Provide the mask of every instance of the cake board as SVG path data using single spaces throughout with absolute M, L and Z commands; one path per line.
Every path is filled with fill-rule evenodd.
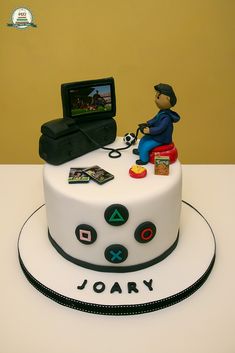
M 193 206 L 185 201 L 182 201 L 181 225 L 179 235 L 179 241 L 175 250 L 166 258 L 162 261 L 145 269 L 128 273 L 114 273 L 98 272 L 78 266 L 64 259 L 52 246 L 48 238 L 48 234 L 45 205 L 41 206 L 30 215 L 21 228 L 18 241 L 18 252 L 20 265 L 28 281 L 40 292 L 57 303 L 73 309 L 95 314 L 110 315 L 133 315 L 147 313 L 169 307 L 189 297 L 203 285 L 209 276 L 214 265 L 216 254 L 216 243 L 214 234 L 210 225 L 203 215 Z

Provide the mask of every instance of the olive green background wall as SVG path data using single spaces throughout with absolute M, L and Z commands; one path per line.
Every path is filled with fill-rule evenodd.
M 1 118 L 0 163 L 43 163 L 38 154 L 38 142 L 41 124 L 55 118 L 62 117 L 60 90 L 60 83 L 113 76 L 116 84 L 117 113 L 116 118 L 119 136 L 128 131 L 135 131 L 137 124 L 151 118 L 157 110 L 154 101 L 153 85 L 160 82 L 173 84 L 179 102 L 174 108 L 183 118 L 175 127 L 174 141 L 178 147 L 181 163 L 235 163 L 234 133 L 235 127 L 234 106 L 235 58 L 235 0 L 229 0 L 101 0 L 30 0 L 18 1 L 2 0 L 0 4 L 0 109 Z M 18 29 L 6 26 L 11 20 L 11 13 L 18 7 L 26 7 L 31 10 L 37 28 Z

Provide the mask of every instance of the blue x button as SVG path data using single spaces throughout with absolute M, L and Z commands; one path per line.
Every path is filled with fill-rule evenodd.
M 113 244 L 106 248 L 105 253 L 105 257 L 109 262 L 114 263 L 120 263 L 125 261 L 128 255 L 128 250 L 123 246 L 119 244 Z

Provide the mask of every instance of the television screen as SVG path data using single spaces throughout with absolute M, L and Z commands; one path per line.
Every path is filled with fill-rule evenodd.
M 107 79 L 92 80 L 72 83 L 62 84 L 61 87 L 62 100 L 64 117 L 75 118 L 80 120 L 78 121 L 83 121 L 95 119 L 102 119 L 107 118 L 114 117 L 116 113 L 116 108 L 115 91 L 114 82 L 113 78 L 105 78 Z

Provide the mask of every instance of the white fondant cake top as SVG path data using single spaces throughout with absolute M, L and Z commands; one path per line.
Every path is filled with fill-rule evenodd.
M 66 193 L 67 197 L 76 199 L 78 196 L 80 201 L 92 200 L 93 204 L 98 203 L 99 205 L 113 202 L 117 203 L 122 203 L 130 199 L 134 202 L 140 202 L 147 199 L 151 200 L 154 188 L 154 196 L 156 199 L 156 194 L 163 194 L 176 184 L 181 177 L 181 169 L 179 160 L 170 165 L 170 172 L 168 176 L 154 175 L 154 165 L 150 163 L 144 166 L 147 170 L 147 175 L 145 178 L 135 179 L 129 176 L 129 170 L 135 163 L 138 156 L 132 154 L 133 146 L 128 149 L 121 151 L 122 154 L 120 158 L 109 158 L 108 151 L 101 149 L 96 150 L 64 164 L 59 166 L 54 166 L 49 164 L 45 164 L 44 173 L 45 178 L 52 188 L 59 190 L 61 194 Z M 68 176 L 70 168 L 74 167 L 90 167 L 96 164 L 99 166 L 114 175 L 114 179 L 102 185 L 100 185 L 93 181 L 85 184 L 68 184 Z M 121 148 L 126 146 L 121 138 L 117 138 L 115 142 L 111 146 L 114 148 Z

